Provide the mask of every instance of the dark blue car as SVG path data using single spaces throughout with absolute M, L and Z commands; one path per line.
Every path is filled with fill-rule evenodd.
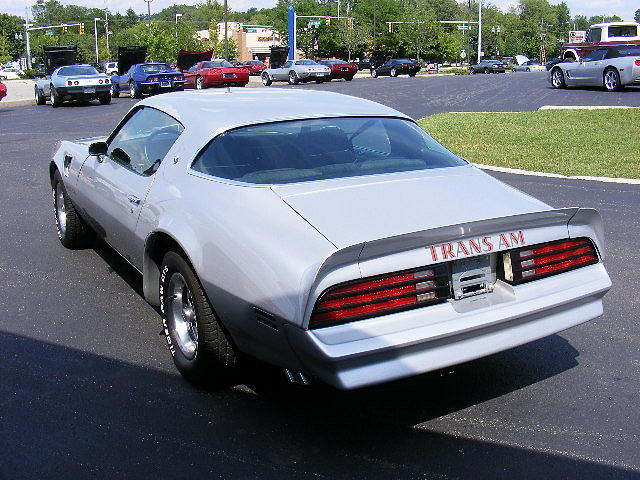
M 167 64 L 156 62 L 150 62 L 148 63 L 139 63 L 132 65 L 123 75 L 114 75 L 112 78 L 112 97 L 118 97 L 122 91 L 129 91 L 131 98 L 140 98 L 144 94 L 162 93 L 171 91 L 182 90 L 184 85 L 185 79 L 182 74 Z

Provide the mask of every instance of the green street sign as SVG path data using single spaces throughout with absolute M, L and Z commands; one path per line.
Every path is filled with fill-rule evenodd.
M 247 33 L 257 33 L 257 29 L 253 28 L 248 28 L 244 31 Z
M 317 27 L 320 26 L 321 22 L 320 20 L 309 20 L 308 25 L 313 27 Z
M 469 30 L 472 28 L 468 25 L 459 25 L 458 24 L 457 29 L 462 31 Z

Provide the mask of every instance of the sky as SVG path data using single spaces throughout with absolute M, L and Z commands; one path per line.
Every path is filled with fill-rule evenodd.
M 587 17 L 599 15 L 608 15 L 617 14 L 624 20 L 632 21 L 636 9 L 640 8 L 640 0 L 566 0 L 572 15 L 581 14 Z M 74 3 L 81 6 L 104 8 L 107 4 L 110 11 L 119 11 L 123 13 L 131 6 L 137 13 L 144 13 L 147 9 L 147 3 L 143 0 L 77 0 L 73 1 L 61 0 L 61 3 L 66 4 Z M 34 0 L 0 0 L 0 13 L 7 13 L 24 17 L 26 8 L 34 4 Z M 229 9 L 240 11 L 253 7 L 260 8 L 275 6 L 276 0 L 228 0 Z M 160 10 L 176 3 L 185 4 L 195 4 L 198 0 L 152 0 L 151 5 L 152 12 Z M 513 0 L 485 0 L 507 11 L 509 7 L 518 4 Z M 551 4 L 560 2 L 551 0 Z

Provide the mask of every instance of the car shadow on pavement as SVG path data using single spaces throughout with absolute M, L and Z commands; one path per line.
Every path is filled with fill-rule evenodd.
M 513 370 L 498 372 L 518 356 L 514 351 L 492 368 L 495 359 L 460 367 L 457 373 L 436 373 L 381 387 L 348 393 L 325 390 L 276 389 L 271 395 L 258 394 L 245 387 L 210 392 L 195 388 L 176 375 L 5 332 L 0 332 L 0 478 L 187 478 L 198 475 L 224 479 L 365 478 L 630 478 L 634 472 L 616 467 L 547 453 L 409 427 L 416 420 L 422 421 L 491 397 L 535 380 L 525 373 L 514 381 L 510 378 L 521 365 L 512 365 Z M 559 336 L 529 346 L 546 354 L 556 351 L 556 362 L 572 364 L 575 353 Z M 554 373 L 543 369 L 540 376 Z

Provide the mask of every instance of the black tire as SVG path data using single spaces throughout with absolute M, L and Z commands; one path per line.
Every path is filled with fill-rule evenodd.
M 112 98 L 119 98 L 120 94 L 119 88 L 114 84 L 112 82 L 110 93 Z
M 349 76 L 344 77 L 346 81 L 352 81 L 354 77 L 353 75 Z
M 376 69 L 371 69 L 370 71 L 370 75 L 372 78 L 376 78 L 378 77 L 378 73 Z
M 142 93 L 137 87 L 135 82 L 130 82 L 130 94 L 131 98 L 138 99 L 142 97 Z
M 489 74 L 491 73 L 489 69 L 490 68 L 485 67 L 483 71 L 484 74 Z
M 321 78 L 316 78 L 315 81 L 317 84 L 320 84 L 324 82 L 325 80 Z
M 615 68 L 611 67 L 606 69 L 603 73 L 603 85 L 607 91 L 619 91 L 623 88 L 618 70 Z
M 407 74 L 410 76 L 408 77 L 415 77 L 417 72 L 415 72 Z
M 56 171 L 53 178 L 52 185 L 52 191 L 54 211 L 54 215 L 58 237 L 63 246 L 70 249 L 76 249 L 85 248 L 91 245 L 95 237 L 95 233 L 82 219 L 77 212 L 74 205 L 69 198 L 61 178 L 60 173 Z
M 199 74 L 196 78 L 195 83 L 195 88 L 201 90 L 205 88 L 204 82 L 201 76 Z
M 391 68 L 390 71 L 390 76 L 393 77 L 397 77 L 398 75 L 398 73 L 396 69 L 395 68 Z
M 226 385 L 232 377 L 238 365 L 238 355 L 228 336 L 218 319 L 192 267 L 184 257 L 175 251 L 169 251 L 164 257 L 161 268 L 160 283 L 160 305 L 165 336 L 176 367 L 185 378 L 197 384 L 216 386 Z M 189 326 L 187 333 L 196 331 L 193 353 L 189 353 L 176 330 L 174 308 L 181 312 L 176 314 L 187 321 L 186 311 L 190 311 L 194 329 Z M 185 300 L 190 301 L 190 310 L 184 310 Z M 174 292 L 182 280 L 184 287 L 178 288 L 179 294 Z M 186 336 L 183 330 L 182 337 Z
M 261 80 L 264 86 L 270 86 L 272 83 L 272 81 L 268 73 L 264 72 L 261 76 Z
M 557 68 L 552 69 L 551 74 L 551 81 L 553 88 L 560 89 L 565 88 L 566 86 L 564 75 L 561 68 L 555 67 Z
M 299 84 L 300 81 L 298 76 L 296 72 L 292 70 L 289 73 L 288 83 L 291 85 L 295 85 Z
M 526 72 L 530 72 L 530 68 L 526 68 L 525 71 Z
M 101 105 L 107 105 L 111 103 L 111 96 L 108 92 L 108 94 L 103 95 L 98 99 Z
M 477 73 L 475 69 L 471 68 L 470 70 L 471 74 L 475 74 Z
M 50 90 L 50 94 L 51 104 L 53 108 L 56 108 L 62 105 L 63 102 L 61 97 L 59 96 L 55 90 L 55 88 L 51 84 Z
M 44 94 L 41 89 L 36 86 L 35 89 L 35 94 L 36 104 L 39 105 L 45 105 L 46 103 L 46 98 Z

